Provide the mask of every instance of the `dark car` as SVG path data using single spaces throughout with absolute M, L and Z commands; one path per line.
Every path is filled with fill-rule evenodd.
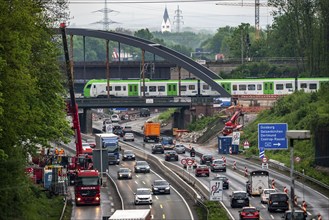
M 152 185 L 152 190 L 153 194 L 158 194 L 156 193 L 163 194 L 170 194 L 170 184 L 165 180 L 154 180 L 153 184 Z
M 226 164 L 224 160 L 222 159 L 217 159 L 213 160 L 213 161 L 210 166 L 211 171 L 213 172 L 218 171 L 222 171 L 226 172 Z
M 244 220 L 248 219 L 253 220 L 259 220 L 260 218 L 260 214 L 259 210 L 254 207 L 243 207 L 242 210 L 239 211 L 239 214 L 240 220 Z
M 306 220 L 307 218 L 307 213 L 305 213 L 301 210 L 294 210 L 294 219 L 297 220 Z M 287 220 L 291 220 L 292 218 L 292 212 L 293 211 L 289 210 L 287 211 L 286 211 L 282 217 L 282 219 Z
M 233 190 L 232 195 L 230 195 L 231 204 L 231 208 L 233 208 L 240 207 L 240 208 L 244 207 L 249 206 L 249 200 L 248 195 L 246 191 L 234 191 Z
M 213 155 L 209 154 L 206 154 L 202 155 L 202 156 L 200 160 L 200 164 L 204 164 L 211 165 L 213 161 Z
M 152 147 L 152 154 L 154 154 L 158 153 L 163 154 L 164 153 L 164 149 L 162 145 L 160 144 L 154 144 Z
M 223 176 L 219 175 L 215 177 L 214 180 L 221 180 L 223 183 L 223 189 L 229 189 L 229 181 L 227 177 L 225 176 Z
M 140 117 L 146 117 L 150 116 L 150 110 L 147 108 L 141 108 L 140 111 Z
M 119 136 L 123 136 L 123 131 L 122 127 L 116 127 L 118 128 L 113 128 L 113 133 Z
M 289 198 L 286 193 L 282 192 L 276 192 L 274 193 L 270 193 L 268 201 L 268 211 L 270 212 L 280 210 L 284 211 L 289 210 Z
M 161 139 L 161 143 L 163 146 L 165 150 L 173 150 L 175 146 L 174 143 L 173 138 L 171 137 L 162 137 Z
M 133 151 L 129 150 L 125 150 L 123 154 L 122 159 L 123 161 L 128 160 L 135 160 L 135 155 Z
M 120 179 L 124 179 L 124 178 L 128 179 L 132 179 L 132 173 L 130 169 L 128 168 L 119 168 L 119 170 L 117 172 L 117 178 Z
M 150 173 L 150 168 L 149 164 L 145 161 L 136 161 L 136 162 L 134 166 L 134 172 L 137 173 Z
M 173 160 L 178 161 L 178 155 L 176 151 L 172 150 L 168 151 L 165 153 L 165 160 L 168 161 Z

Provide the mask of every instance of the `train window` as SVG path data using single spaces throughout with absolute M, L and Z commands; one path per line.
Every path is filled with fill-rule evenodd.
M 185 86 L 180 86 L 180 91 L 186 91 L 187 89 L 188 88 L 184 85 Z
M 165 90 L 165 86 L 158 86 L 158 92 L 164 92 Z
M 123 88 L 123 91 L 126 91 L 126 86 L 121 87 Z
M 143 92 L 144 90 L 144 86 L 141 86 L 141 92 Z M 145 86 L 145 91 L 146 93 L 148 89 L 147 90 L 147 86 Z
M 300 86 L 300 88 L 307 88 L 307 84 L 305 83 L 301 83 Z
M 189 85 L 188 89 L 189 87 L 189 90 L 195 90 L 195 85 Z
M 241 91 L 245 91 L 247 88 L 247 86 L 245 85 L 239 85 L 239 90 Z
M 173 86 L 172 90 L 175 91 L 177 90 L 176 85 L 171 85 Z
M 286 85 L 286 89 L 292 89 L 293 87 L 292 88 L 292 83 L 287 83 Z
M 309 85 L 309 89 L 317 89 L 317 84 L 314 83 L 310 83 Z
M 233 87 L 232 85 L 233 91 L 237 91 L 237 85 L 233 85 Z
M 115 86 L 114 89 L 116 91 L 121 91 L 121 86 Z
M 283 90 L 283 84 L 276 84 L 276 90 Z
M 210 86 L 206 84 L 205 84 L 202 86 L 203 90 L 209 90 Z
M 106 87 L 106 91 L 112 91 L 112 86 L 108 87 L 107 85 Z M 108 90 L 108 88 L 109 88 L 109 89 Z
M 262 85 L 261 84 L 257 84 L 257 90 L 262 90 Z
M 250 84 L 249 83 L 248 88 L 249 91 L 256 90 L 256 88 L 255 84 Z
M 149 86 L 149 91 L 152 92 L 156 92 L 156 86 Z

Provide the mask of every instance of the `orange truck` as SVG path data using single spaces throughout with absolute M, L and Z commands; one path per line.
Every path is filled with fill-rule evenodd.
M 157 143 L 158 141 L 159 143 L 160 135 L 160 123 L 156 122 L 145 122 L 143 127 L 144 141 L 145 142 L 150 142 L 148 141 L 152 140 Z

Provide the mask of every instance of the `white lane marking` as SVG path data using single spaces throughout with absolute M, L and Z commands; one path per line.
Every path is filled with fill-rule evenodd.
M 273 215 L 272 214 L 270 215 L 272 219 L 274 219 Z
M 267 208 L 266 207 L 263 203 L 262 206 L 263 208 Z
M 138 182 L 136 181 L 135 182 L 138 186 Z
M 164 220 L 166 218 L 165 214 L 163 214 L 162 217 Z
M 151 215 L 151 219 L 154 219 L 154 215 Z
M 155 197 L 158 201 L 158 196 L 156 196 Z
M 141 182 L 145 185 L 147 184 L 143 181 Z

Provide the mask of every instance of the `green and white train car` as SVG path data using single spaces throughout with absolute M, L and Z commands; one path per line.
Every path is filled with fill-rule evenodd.
M 84 98 L 96 98 L 107 97 L 109 92 L 110 97 L 135 97 L 142 96 L 145 89 L 145 96 L 152 97 L 183 96 L 194 96 L 198 95 L 205 96 L 219 96 L 218 92 L 212 89 L 209 85 L 202 81 L 198 80 L 181 80 L 180 82 L 177 80 L 155 80 L 145 79 L 145 88 L 143 88 L 143 80 L 110 80 L 108 87 L 107 80 L 100 79 L 98 80 L 91 80 L 87 82 L 84 88 Z M 233 96 L 237 96 L 250 95 L 254 96 L 275 95 L 285 95 L 293 93 L 296 88 L 296 83 L 298 90 L 302 89 L 306 92 L 312 92 L 317 91 L 323 82 L 329 82 L 329 78 L 299 78 L 296 82 L 295 78 L 266 78 L 262 79 L 236 79 L 214 80 L 218 83 Z

